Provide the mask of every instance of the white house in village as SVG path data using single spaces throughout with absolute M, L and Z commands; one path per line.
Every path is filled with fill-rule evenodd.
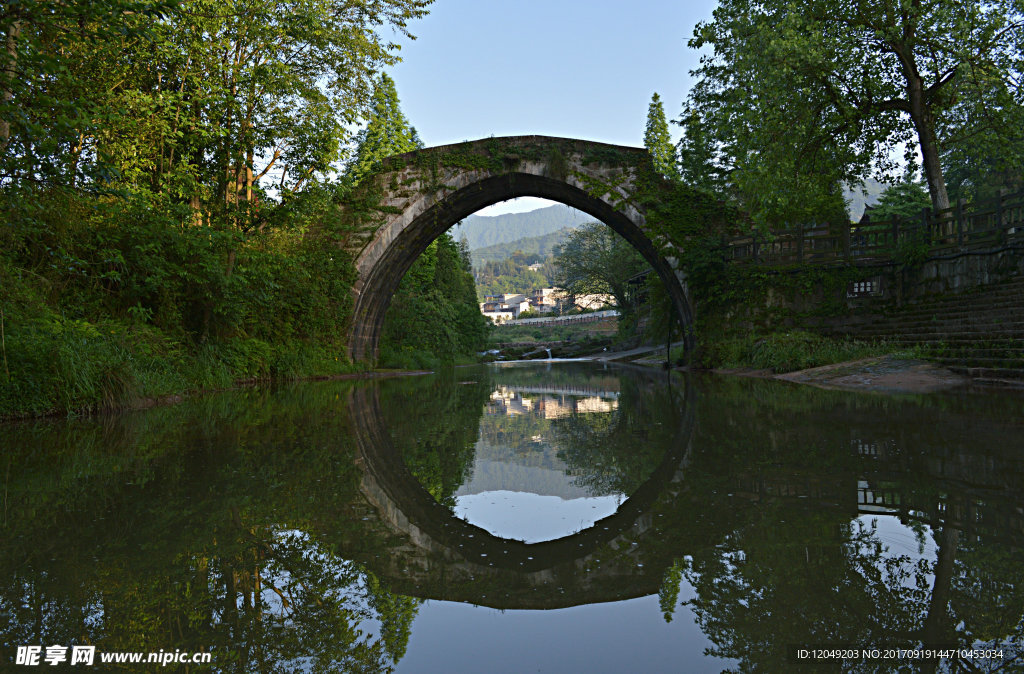
M 530 309 L 530 303 L 523 294 L 505 294 L 498 296 L 488 296 L 480 306 L 481 313 L 497 324 L 503 323 L 516 318 L 522 313 Z
M 563 291 L 555 288 L 543 288 L 533 290 L 528 298 L 522 294 L 507 294 L 485 297 L 485 301 L 479 305 L 482 314 L 497 324 L 518 318 L 523 312 L 530 311 L 537 313 L 548 313 L 575 308 L 587 310 L 596 310 L 606 306 L 615 306 L 614 297 L 608 294 L 599 294 L 579 295 L 572 298 Z

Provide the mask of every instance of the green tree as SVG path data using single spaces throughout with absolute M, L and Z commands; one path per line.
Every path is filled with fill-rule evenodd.
M 0 185 L 74 184 L 81 171 L 79 160 L 89 152 L 89 141 L 96 129 L 135 112 L 110 106 L 110 87 L 125 79 L 131 67 L 124 63 L 123 54 L 126 45 L 154 39 L 162 14 L 171 4 L 163 0 L 112 0 L 108 2 L 77 0 L 56 3 L 45 0 L 26 0 L 0 5 L 0 37 L 4 40 L 0 57 Z M 100 158 L 93 152 L 93 163 Z
M 939 154 L 952 129 L 943 122 L 963 92 L 972 91 L 974 101 L 1013 102 L 1012 78 L 1019 69 L 1021 12 L 1014 0 L 989 0 L 965 3 L 924 0 L 909 2 L 841 2 L 837 0 L 768 1 L 724 0 L 715 11 L 711 22 L 699 24 L 689 45 L 695 48 L 713 47 L 714 54 L 703 59 L 690 102 L 718 132 L 738 175 L 737 184 L 746 195 L 758 189 L 761 210 L 772 215 L 798 213 L 801 195 L 827 194 L 838 179 L 861 179 L 875 162 L 885 165 L 892 149 L 901 141 L 919 150 L 933 208 L 942 210 L 950 205 Z
M 671 141 L 663 105 L 658 93 L 654 93 L 649 107 L 644 138 L 644 146 L 650 154 L 656 171 L 666 177 L 677 178 L 679 174 L 675 151 Z
M 375 88 L 368 125 L 357 135 L 357 147 L 354 158 L 347 171 L 353 182 L 357 183 L 380 164 L 382 160 L 389 156 L 411 151 L 422 147 L 414 128 L 410 126 L 401 109 L 394 81 L 386 74 L 382 74 Z
M 482 348 L 487 336 L 487 319 L 480 313 L 467 251 L 445 233 L 432 242 L 406 273 L 392 299 L 385 317 L 380 344 L 381 362 L 386 365 L 404 367 L 435 367 L 438 360 L 451 363 L 457 357 L 470 355 Z
M 713 138 L 705 128 L 699 114 L 687 107 L 677 123 L 683 128 L 683 135 L 677 147 L 679 162 L 679 177 L 689 185 L 720 194 L 725 190 L 725 177 Z
M 58 167 L 58 179 L 91 170 L 99 184 L 115 183 L 123 189 L 153 191 L 193 205 L 203 221 L 227 212 L 229 221 L 244 230 L 267 222 L 252 204 L 262 197 L 260 182 L 273 176 L 275 188 L 286 193 L 297 190 L 341 161 L 352 127 L 365 115 L 379 69 L 398 61 L 397 45 L 380 35 L 383 27 L 408 35 L 408 22 L 425 14 L 431 0 L 371 0 L 279 3 L 274 0 L 233 0 L 213 6 L 206 0 L 176 2 L 157 15 L 157 4 L 119 0 L 112 9 L 98 10 L 104 3 L 82 1 L 70 3 L 19 3 L 1 15 L 8 45 L 0 117 L 7 122 L 5 174 L 21 179 L 37 180 L 40 166 Z M 9 74 L 42 66 L 42 75 L 13 84 Z
M 881 195 L 877 204 L 871 207 L 870 215 L 873 220 L 890 220 L 894 219 L 907 220 L 919 220 L 923 209 L 927 209 L 931 203 L 925 185 L 909 176 L 905 176 L 901 182 L 888 186 Z
M 631 289 L 629 281 L 648 269 L 647 263 L 633 246 L 605 225 L 595 222 L 583 226 L 571 232 L 564 243 L 556 248 L 555 263 L 558 270 L 554 280 L 556 286 L 574 295 L 601 294 L 612 294 L 622 314 L 631 314 L 636 310 L 637 300 Z

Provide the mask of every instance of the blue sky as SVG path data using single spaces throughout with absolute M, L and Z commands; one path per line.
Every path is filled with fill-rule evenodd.
M 691 2 L 651 0 L 435 0 L 429 16 L 410 25 L 416 41 L 401 40 L 403 62 L 388 71 L 395 80 L 403 110 L 428 147 L 494 136 L 535 134 L 572 137 L 641 147 L 648 106 L 653 92 L 661 94 L 669 120 L 677 118 L 692 79 L 688 72 L 697 66 L 700 55 L 685 46 L 697 22 L 710 19 L 714 0 Z M 531 209 L 543 204 L 524 199 L 513 205 L 491 207 L 486 214 Z

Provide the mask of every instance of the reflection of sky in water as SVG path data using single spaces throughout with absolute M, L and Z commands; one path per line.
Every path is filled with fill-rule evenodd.
M 717 673 L 737 664 L 735 660 L 705 657 L 704 651 L 713 645 L 700 629 L 688 607 L 679 607 L 671 624 L 663 620 L 656 595 L 631 600 L 553 610 L 526 610 L 506 611 L 442 601 L 428 601 L 420 608 L 405 656 L 395 667 L 398 674 L 426 672 L 487 672 L 491 674 L 530 672 L 585 672 L 589 673 L 662 672 Z M 692 590 L 684 580 L 680 600 L 693 598 Z
M 890 554 L 895 555 L 907 555 L 916 561 L 922 558 L 933 562 L 937 557 L 937 547 L 930 527 L 923 525 L 924 537 L 924 549 L 922 553 L 917 536 L 913 529 L 901 523 L 898 517 L 892 516 L 862 515 L 856 519 L 869 530 L 874 522 L 879 540 L 887 547 Z
M 554 496 L 507 490 L 495 490 L 456 497 L 455 515 L 500 537 L 532 543 L 560 538 L 590 527 L 598 520 L 613 514 L 625 499 L 624 495 L 615 495 L 566 499 Z
M 879 515 L 871 514 L 858 516 L 853 524 L 855 528 L 859 526 L 865 531 L 869 531 L 874 527 L 877 538 L 885 548 L 883 558 L 907 557 L 909 561 L 902 566 L 910 569 L 921 560 L 934 565 L 938 556 L 938 548 L 931 528 L 923 524 L 923 541 L 919 539 L 913 528 L 902 523 L 898 517 L 890 515 Z M 915 584 L 914 574 L 909 574 L 903 581 L 903 585 L 908 588 L 913 588 Z M 923 575 L 929 587 L 934 583 L 934 573 L 929 572 Z M 885 570 L 879 567 L 879 571 Z

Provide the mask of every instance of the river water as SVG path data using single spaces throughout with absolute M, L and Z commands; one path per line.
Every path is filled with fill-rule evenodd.
M 94 646 L 94 671 L 115 670 L 100 658 L 211 652 L 211 665 L 172 664 L 156 671 L 294 672 L 375 671 L 421 672 L 1024 671 L 1024 397 L 1008 393 L 887 396 L 834 392 L 770 381 L 675 374 L 592 363 L 548 362 L 483 366 L 434 375 L 355 382 L 317 382 L 223 393 L 162 408 L 105 417 L 11 424 L 0 429 L 3 486 L 0 519 L 0 671 L 21 671 L 33 645 L 48 672 L 68 668 L 74 646 Z M 120 664 L 115 671 L 153 671 L 153 664 Z

